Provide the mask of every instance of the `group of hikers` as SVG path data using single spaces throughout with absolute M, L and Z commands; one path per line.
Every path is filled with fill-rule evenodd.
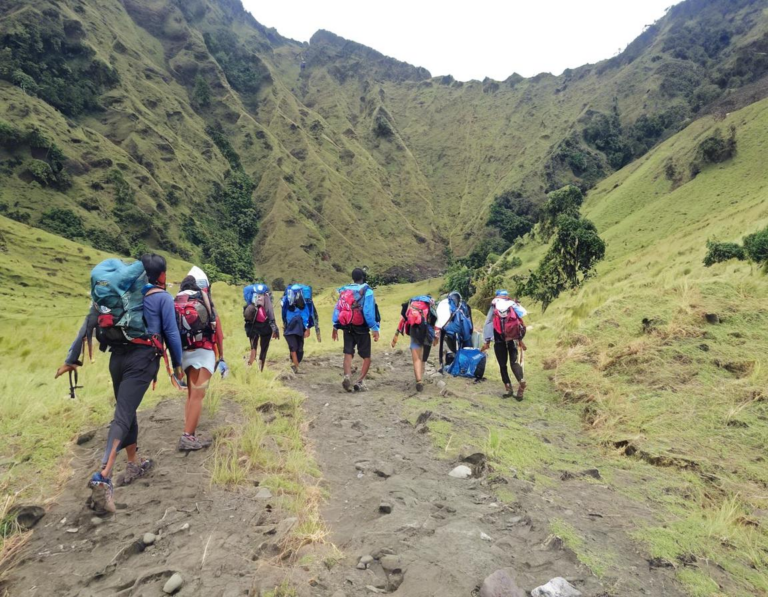
M 178 442 L 178 451 L 195 451 L 211 445 L 212 441 L 197 434 L 204 396 L 215 372 L 227 373 L 224 357 L 224 334 L 212 295 L 209 280 L 201 268 L 193 267 L 181 283 L 175 298 L 166 291 L 166 260 L 160 255 L 146 254 L 130 265 L 118 259 L 107 259 L 91 271 L 91 307 L 56 377 L 69 373 L 71 397 L 75 397 L 78 367 L 82 366 L 86 345 L 90 354 L 94 333 L 101 351 L 110 351 L 109 369 L 116 402 L 100 469 L 89 478 L 90 507 L 98 513 L 115 513 L 112 476 L 118 452 L 124 449 L 128 463 L 116 483 L 124 486 L 145 475 L 153 466 L 153 460 L 139 456 L 137 411 L 148 388 L 156 382 L 162 360 L 174 386 L 187 392 L 183 431 Z M 492 302 L 481 333 L 475 332 L 470 308 L 457 291 L 437 302 L 429 295 L 417 296 L 402 304 L 401 316 L 391 345 L 394 349 L 401 334 L 409 336 L 417 392 L 423 391 L 425 367 L 433 346 L 439 346 L 440 369 L 452 375 L 483 379 L 487 351 L 493 341 L 506 396 L 522 400 L 526 386 L 522 364 L 525 310 L 503 290 L 498 290 Z M 343 336 L 343 389 L 348 392 L 364 392 L 371 363 L 371 342 L 379 342 L 381 319 L 373 290 L 366 282 L 366 271 L 356 267 L 352 273 L 352 283 L 338 289 L 338 298 L 332 316 L 334 342 Z M 280 301 L 284 337 L 289 349 L 292 370 L 298 374 L 304 355 L 304 342 L 314 326 L 317 338 L 321 342 L 319 319 L 309 285 L 289 284 Z M 270 288 L 261 282 L 244 287 L 244 326 L 250 344 L 249 367 L 257 361 L 260 372 L 264 369 L 271 340 L 280 338 Z M 356 352 L 363 361 L 357 377 L 352 380 L 352 363 Z M 511 385 L 508 363 L 519 385 L 515 394 Z

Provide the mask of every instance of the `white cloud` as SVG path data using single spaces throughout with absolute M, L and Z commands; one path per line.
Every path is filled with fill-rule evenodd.
M 325 29 L 373 48 L 385 54 L 430 70 L 433 75 L 450 74 L 461 80 L 491 78 L 503 80 L 515 71 L 529 77 L 544 71 L 559 74 L 564 70 L 611 57 L 640 34 L 645 26 L 656 21 L 675 0 L 647 0 L 628 2 L 624 0 L 479 0 L 461 3 L 412 0 L 392 0 L 376 3 L 347 0 L 286 0 L 266 2 L 255 0 L 243 0 L 245 6 L 264 26 L 275 27 L 283 36 L 306 42 L 316 30 Z

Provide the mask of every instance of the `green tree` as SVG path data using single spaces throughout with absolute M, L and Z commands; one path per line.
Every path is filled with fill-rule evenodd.
M 540 223 L 542 232 L 545 238 L 549 239 L 557 226 L 558 217 L 565 215 L 577 220 L 580 216 L 580 208 L 583 202 L 583 195 L 580 189 L 572 185 L 568 185 L 560 189 L 549 193 L 548 198 L 541 211 Z
M 537 269 L 530 273 L 528 277 L 516 276 L 517 293 L 521 296 L 526 296 L 541 304 L 544 311 L 564 291 L 576 289 L 586 280 L 595 275 L 595 266 L 605 256 L 605 243 L 599 236 L 593 223 L 586 219 L 577 219 L 570 215 L 560 215 L 556 222 L 556 231 L 552 243 Z

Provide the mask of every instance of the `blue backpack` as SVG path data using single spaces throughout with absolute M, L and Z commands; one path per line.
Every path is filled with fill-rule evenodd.
M 308 328 L 315 326 L 314 315 L 314 307 L 312 297 L 312 287 L 307 285 L 299 284 L 292 284 L 286 288 L 283 299 L 285 307 L 286 321 L 289 322 L 297 316 L 302 316 Z
M 151 338 L 147 331 L 143 314 L 143 305 L 145 290 L 148 282 L 142 261 L 136 261 L 129 265 L 118 259 L 107 259 L 94 267 L 91 273 L 91 297 L 99 314 L 96 335 L 100 343 L 108 345 L 142 344 L 151 345 Z
M 458 297 L 452 295 L 448 297 L 451 310 L 451 316 L 443 329 L 444 334 L 455 339 L 458 348 L 472 347 L 473 322 L 472 321 L 471 310 L 467 304 Z
M 251 304 L 254 300 L 254 294 L 259 295 L 270 294 L 270 289 L 266 284 L 260 283 L 249 285 L 243 288 L 243 294 L 246 305 Z
M 453 361 L 444 369 L 453 376 L 471 378 L 478 380 L 483 379 L 486 366 L 487 358 L 486 354 L 479 349 L 471 348 L 461 348 L 455 355 Z

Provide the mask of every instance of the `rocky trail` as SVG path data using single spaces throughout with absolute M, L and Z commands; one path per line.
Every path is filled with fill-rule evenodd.
M 286 383 L 305 394 L 310 445 L 321 468 L 328 499 L 322 510 L 329 533 L 327 544 L 286 555 L 282 546 L 296 520 L 273 506 L 270 492 L 251 484 L 232 491 L 210 486 L 213 451 L 183 454 L 173 450 L 184 412 L 180 400 L 168 400 L 140 413 L 142 454 L 158 461 L 149 477 L 116 489 L 117 514 L 98 518 L 86 507 L 86 480 L 99 458 L 106 428 L 81 436 L 71 464 L 71 478 L 38 525 L 8 588 L 10 596 L 161 596 L 173 576 L 178 574 L 183 582 L 174 594 L 225 597 L 248 595 L 351 597 L 389 593 L 410 597 L 522 596 L 556 577 L 563 577 L 584 596 L 680 596 L 670 570 L 654 568 L 627 535 L 634 521 L 648 518 L 648 512 L 603 484 L 576 477 L 542 489 L 505 471 L 490 471 L 482 454 L 467 453 L 467 460 L 446 457 L 430 440 L 429 423 L 444 416 L 432 407 L 425 424 L 416 426 L 404 418 L 403 400 L 415 398 L 407 354 L 389 353 L 377 357 L 368 393 L 346 393 L 341 387 L 341 356 L 316 357 L 306 362 L 301 373 L 287 377 Z M 578 521 L 577 528 L 588 528 L 587 541 L 621 555 L 602 579 L 594 575 L 549 527 L 553 519 Z M 225 401 L 215 418 L 205 417 L 200 431 L 210 433 L 239 419 L 239 407 Z M 522 592 L 489 592 L 482 581 L 497 570 L 506 570 Z M 440 387 L 431 383 L 417 399 L 451 401 L 450 395 L 440 398 Z M 508 504 L 494 497 L 495 486 L 511 490 L 518 499 Z M 472 478 L 455 478 L 448 474 L 459 464 L 473 469 Z M 285 580 L 294 592 L 271 592 Z M 448 380 L 448 388 L 460 387 L 462 380 Z M 491 583 L 505 580 L 499 573 Z

